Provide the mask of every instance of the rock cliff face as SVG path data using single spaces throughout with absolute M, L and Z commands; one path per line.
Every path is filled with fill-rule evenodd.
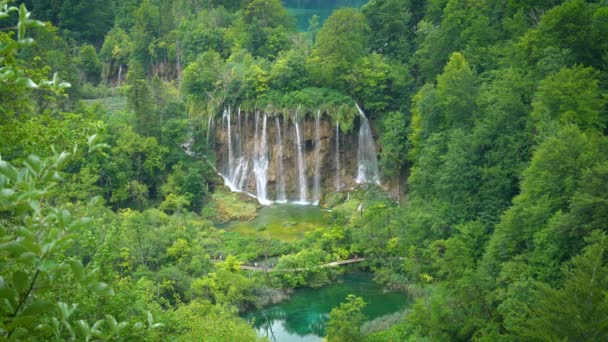
M 353 188 L 356 184 L 358 172 L 359 137 L 358 128 L 346 134 L 338 130 L 335 123 L 330 122 L 330 117 L 324 113 L 309 113 L 305 116 L 301 115 L 272 115 L 261 113 L 231 112 L 227 110 L 222 117 L 214 122 L 213 142 L 216 154 L 217 168 L 233 191 L 247 192 L 257 197 L 260 203 L 287 202 L 316 203 L 325 192 Z

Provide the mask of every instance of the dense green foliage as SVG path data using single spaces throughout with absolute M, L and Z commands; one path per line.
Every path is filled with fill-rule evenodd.
M 362 341 L 362 336 L 360 332 L 360 327 L 364 320 L 364 316 L 361 311 L 366 304 L 362 298 L 350 295 L 346 297 L 346 302 L 341 304 L 338 308 L 333 309 L 330 314 L 330 319 L 327 336 L 329 341 L 344 342 L 351 341 L 353 342 Z
M 279 0 L 218 1 L 206 0 L 50 1 L 30 0 L 18 8 L 0 0 L 0 260 L 0 339 L 64 340 L 68 339 L 191 340 L 200 336 L 213 341 L 250 341 L 258 338 L 236 312 L 268 303 L 272 287 L 322 286 L 333 280 L 339 270 L 315 267 L 322 263 L 364 255 L 377 281 L 410 294 L 416 301 L 409 312 L 389 329 L 366 336 L 359 329 L 363 302 L 353 297 L 331 313 L 329 340 L 416 341 L 606 340 L 607 295 L 608 173 L 608 5 L 606 1 L 564 0 L 475 1 L 471 0 L 371 0 L 360 9 L 338 9 L 321 26 L 314 16 L 308 32 L 299 32 Z M 295 243 L 242 236 L 214 228 L 214 222 L 236 217 L 250 220 L 256 206 L 219 191 L 214 169 L 204 158 L 207 117 L 218 115 L 227 105 L 291 116 L 297 109 L 306 115 L 321 109 L 350 131 L 357 115 L 352 101 L 359 103 L 371 118 L 379 147 L 384 189 L 373 186 L 346 194 L 329 194 L 324 201 L 333 208 L 330 226 L 316 229 Z M 283 272 L 247 274 L 240 271 L 240 263 L 272 258 Z

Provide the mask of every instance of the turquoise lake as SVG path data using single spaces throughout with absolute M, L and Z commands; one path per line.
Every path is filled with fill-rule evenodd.
M 283 4 L 287 9 L 290 15 L 295 16 L 297 23 L 297 29 L 300 31 L 307 31 L 309 27 L 309 21 L 312 16 L 316 14 L 320 17 L 320 26 L 330 16 L 333 11 L 339 8 L 348 7 L 358 8 L 368 2 L 367 0 L 283 0 Z
M 362 297 L 367 304 L 363 311 L 369 321 L 370 320 L 405 309 L 409 304 L 409 298 L 402 293 L 387 291 L 373 281 L 370 273 L 360 272 L 352 272 L 344 275 L 336 282 L 331 285 L 318 289 L 296 289 L 289 300 L 257 311 L 248 313 L 243 317 L 252 322 L 259 335 L 269 337 L 270 341 L 284 342 L 321 341 L 326 332 L 326 327 L 331 309 L 340 305 L 349 293 Z

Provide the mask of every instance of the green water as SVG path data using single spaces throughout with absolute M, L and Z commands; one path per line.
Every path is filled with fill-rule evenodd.
M 228 231 L 238 232 L 243 235 L 251 236 L 270 237 L 290 242 L 303 238 L 306 232 L 310 231 L 316 228 L 326 226 L 331 216 L 329 212 L 322 210 L 317 206 L 306 206 L 290 204 L 273 204 L 275 205 L 262 207 L 258 213 L 258 215 L 253 221 L 237 221 L 217 226 Z
M 283 4 L 287 9 L 289 14 L 296 18 L 298 31 L 307 31 L 309 27 L 309 21 L 312 16 L 316 14 L 320 17 L 320 26 L 329 17 L 334 10 L 344 7 L 351 7 L 358 8 L 369 1 L 366 0 L 283 0 Z
M 246 319 L 253 321 L 254 325 L 260 336 L 268 336 L 271 341 L 285 342 L 306 341 L 321 341 L 326 332 L 326 327 L 331 309 L 343 302 L 348 294 L 354 294 L 363 298 L 367 304 L 363 312 L 369 320 L 404 309 L 408 304 L 408 298 L 402 293 L 384 291 L 381 287 L 373 282 L 370 274 L 361 272 L 353 272 L 342 276 L 341 281 L 320 289 L 297 289 L 288 301 L 245 315 Z

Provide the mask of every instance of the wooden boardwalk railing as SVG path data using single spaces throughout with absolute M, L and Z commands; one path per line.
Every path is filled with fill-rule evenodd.
M 258 271 L 267 272 L 293 272 L 309 270 L 317 268 L 335 267 L 343 265 L 355 263 L 362 262 L 366 260 L 366 258 L 361 257 L 359 258 L 355 258 L 344 260 L 336 261 L 320 265 L 318 265 L 306 268 L 284 269 L 277 269 L 273 267 L 257 266 L 253 266 L 241 265 L 242 270 Z

